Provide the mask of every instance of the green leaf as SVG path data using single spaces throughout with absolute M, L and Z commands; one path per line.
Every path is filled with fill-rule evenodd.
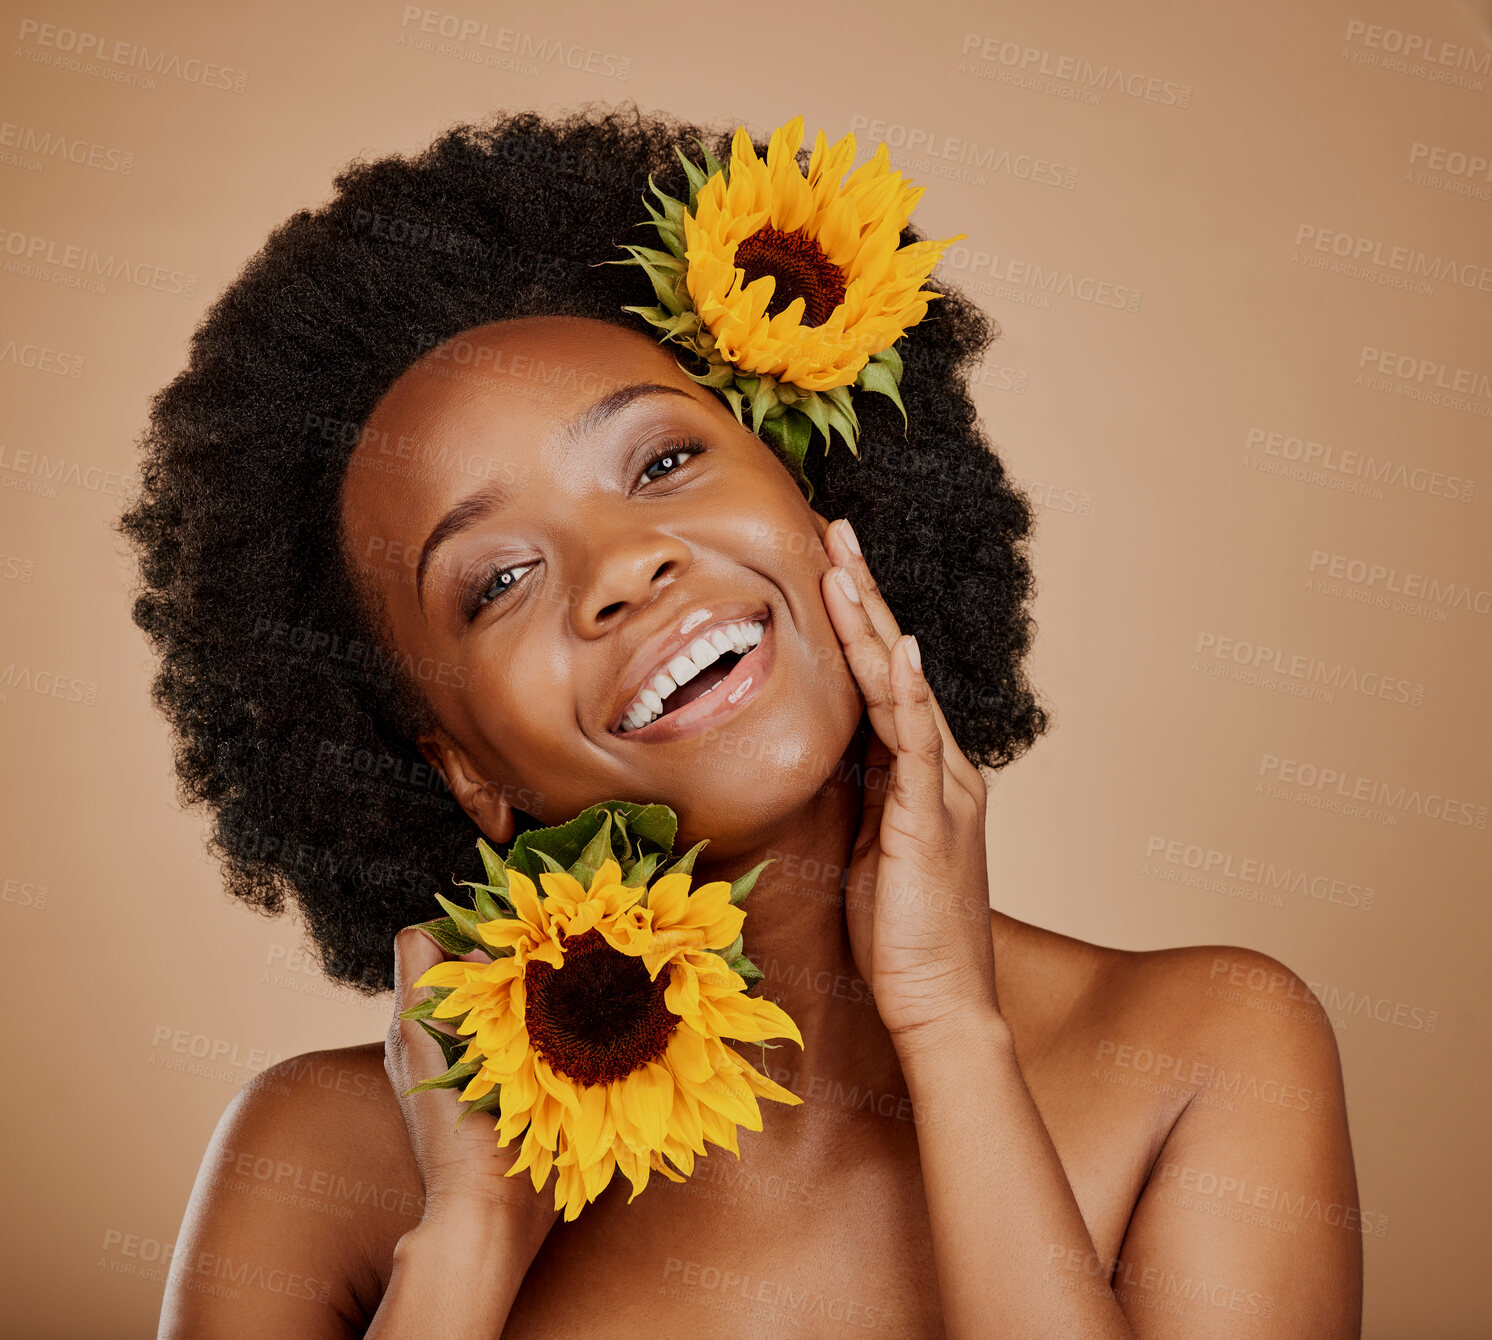
M 660 873 L 660 878 L 665 875 L 677 873 L 692 874 L 694 863 L 698 854 L 708 843 L 710 839 L 703 839 L 692 847 L 682 856 L 665 870 Z
M 762 870 L 778 858 L 769 858 L 765 859 L 752 869 L 731 883 L 730 902 L 733 906 L 742 903 L 754 886 Z
M 561 871 L 576 861 L 601 824 L 602 811 L 621 811 L 627 818 L 631 834 L 636 838 L 661 848 L 665 853 L 671 850 L 678 820 L 669 807 L 657 804 L 649 805 L 613 800 L 591 806 L 563 824 L 549 828 L 531 829 L 519 835 L 508 852 L 507 863 L 535 880 L 542 869 L 555 867 L 543 865 L 536 854 L 541 850 L 555 859 Z
M 902 415 L 905 429 L 908 423 L 906 412 L 899 394 L 898 382 L 890 367 L 886 363 L 870 361 L 866 364 L 858 376 L 856 384 L 867 390 L 886 395 L 893 400 Z
M 443 917 L 427 922 L 418 924 L 417 928 L 425 932 L 447 953 L 458 955 L 467 954 L 481 947 L 479 943 L 462 934 L 451 917 Z
M 455 1063 L 442 1075 L 425 1080 L 406 1090 L 404 1096 L 436 1089 L 462 1087 L 481 1067 L 481 1061 Z
M 665 855 L 671 853 L 677 833 L 677 816 L 670 807 L 660 804 L 651 804 L 644 806 L 630 805 L 628 817 L 632 831 L 659 848 Z
M 473 1039 L 449 1034 L 421 1019 L 420 1026 L 440 1044 L 447 1066 L 455 1066 Z

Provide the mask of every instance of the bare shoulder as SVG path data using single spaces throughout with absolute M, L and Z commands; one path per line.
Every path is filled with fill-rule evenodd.
M 232 1336 L 280 1332 L 309 1337 L 360 1335 L 381 1293 L 379 1262 L 387 1260 L 397 1239 L 418 1223 L 423 1208 L 420 1182 L 379 1043 L 297 1055 L 262 1072 L 228 1104 L 204 1155 L 173 1256 L 161 1321 L 161 1336 Z
M 1283 1338 L 1354 1337 L 1360 1332 L 1363 1234 L 1373 1229 L 1359 1209 L 1341 1068 L 1331 1021 L 1305 981 L 1288 966 L 1259 951 L 1228 946 L 1196 946 L 1148 952 L 1118 951 L 1005 920 L 994 931 L 1002 1013 L 1009 994 L 1018 1053 L 1066 1163 L 1079 1172 L 1075 1187 L 1091 1223 L 1115 1223 L 1119 1251 L 1097 1262 L 1138 1333 L 1159 1338 L 1249 1332 Z M 1094 1150 L 1124 1186 L 1113 1205 L 1080 1183 Z
M 994 927 L 1002 1007 L 1027 1021 L 1028 1032 L 1042 1040 L 1050 1030 L 1091 1043 L 1089 1059 L 1152 1076 L 1159 1083 L 1191 1094 L 1219 1080 L 1214 1068 L 1266 1061 L 1271 1071 L 1288 1071 L 1310 1087 L 1309 1103 L 1340 1092 L 1340 1069 L 1334 1033 L 1327 1014 L 1303 978 L 1278 960 L 1253 949 L 1214 945 L 1132 952 L 1094 944 L 1001 917 Z

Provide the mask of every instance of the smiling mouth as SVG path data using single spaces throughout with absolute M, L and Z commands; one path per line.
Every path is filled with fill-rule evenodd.
M 669 665 L 689 676 L 680 684 L 672 674 L 663 673 L 661 685 L 654 678 L 612 732 L 633 741 L 646 742 L 676 738 L 699 731 L 734 712 L 757 694 L 771 669 L 775 648 L 770 611 L 764 611 L 756 620 L 740 620 L 705 631 L 706 641 L 716 632 L 722 635 L 711 644 L 717 658 L 702 666 L 683 667 L 672 661 Z M 717 644 L 729 641 L 728 651 Z

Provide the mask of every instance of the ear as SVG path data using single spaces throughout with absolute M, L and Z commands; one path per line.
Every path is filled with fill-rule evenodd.
M 463 750 L 442 735 L 422 737 L 417 743 L 422 755 L 439 772 L 459 804 L 492 845 L 503 845 L 512 841 L 517 829 L 513 806 L 506 793 L 508 788 L 491 783 L 478 775 Z

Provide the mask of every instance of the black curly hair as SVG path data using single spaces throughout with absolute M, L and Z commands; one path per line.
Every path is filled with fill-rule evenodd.
M 556 118 L 520 111 L 450 128 L 419 154 L 355 161 L 337 176 L 331 201 L 286 220 L 211 307 L 195 332 L 186 369 L 154 397 L 142 445 L 141 490 L 118 524 L 137 551 L 143 581 L 132 612 L 162 658 L 152 695 L 174 727 L 183 800 L 209 806 L 231 893 L 271 915 L 294 899 L 330 976 L 372 993 L 392 986 L 392 940 L 398 928 L 429 917 L 453 873 L 474 878 L 476 828 L 413 743 L 428 715 L 417 671 L 394 654 L 340 549 L 337 518 L 342 477 L 367 415 L 390 385 L 427 351 L 465 330 L 501 319 L 556 314 L 598 319 L 657 334 L 622 306 L 654 301 L 639 270 L 595 263 L 619 257 L 618 242 L 652 240 L 637 228 L 649 177 L 680 199 L 689 189 L 675 146 L 698 158 L 696 138 L 727 162 L 731 136 L 627 105 L 584 105 Z M 806 460 L 817 512 L 851 519 L 889 606 L 922 646 L 928 677 L 959 745 L 975 764 L 999 768 L 1025 751 L 1049 723 L 1022 669 L 1034 628 L 1027 610 L 1034 583 L 1025 550 L 1033 512 L 979 429 L 966 375 L 999 330 L 970 300 L 938 281 L 944 295 L 902 341 L 907 428 L 886 396 L 859 396 L 860 458 L 816 444 Z

